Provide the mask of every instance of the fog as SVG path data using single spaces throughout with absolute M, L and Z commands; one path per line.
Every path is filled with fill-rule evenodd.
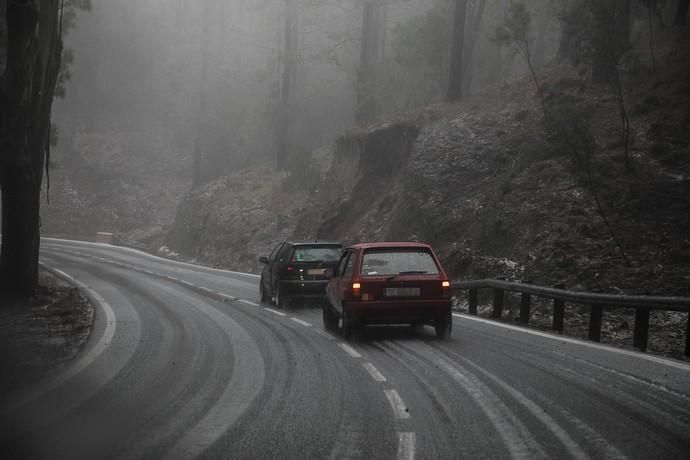
M 359 90 L 374 95 L 376 107 L 372 122 L 412 109 L 442 101 L 445 92 L 452 25 L 453 2 L 446 0 L 385 1 L 375 20 L 380 32 L 374 78 L 363 91 L 361 67 L 363 8 L 362 0 L 199 0 L 94 0 L 90 11 L 77 11 L 73 29 L 69 29 L 64 45 L 74 54 L 64 99 L 56 101 L 53 115 L 59 130 L 59 151 L 70 152 L 77 136 L 103 132 L 125 137 L 132 153 L 143 156 L 157 151 L 178 159 L 180 169 L 186 157 L 190 179 L 194 150 L 203 156 L 201 181 L 256 164 L 274 164 L 277 153 L 284 151 L 289 163 L 300 163 L 313 149 L 331 145 L 335 138 L 354 126 Z M 481 22 L 471 23 L 481 2 L 469 1 L 468 27 L 473 47 L 466 65 L 465 90 L 470 93 L 524 74 L 526 67 L 510 50 L 500 48 L 490 40 L 508 1 L 487 2 Z M 549 1 L 530 2 L 534 17 L 536 59 L 540 65 L 554 54 L 558 22 L 543 19 L 553 15 Z M 291 49 L 285 44 L 289 17 L 294 23 L 296 40 Z M 280 134 L 282 106 L 286 110 L 285 134 Z M 286 61 L 290 64 L 287 88 L 285 83 Z

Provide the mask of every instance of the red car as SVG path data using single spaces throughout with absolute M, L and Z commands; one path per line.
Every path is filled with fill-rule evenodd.
M 335 332 L 341 319 L 343 336 L 349 339 L 354 329 L 369 324 L 403 324 L 418 325 L 429 324 L 434 326 L 438 338 L 445 338 L 450 335 L 452 327 L 450 282 L 437 257 L 429 245 L 420 243 L 396 242 L 358 244 L 345 249 L 333 277 L 329 281 L 323 311 L 324 328 Z

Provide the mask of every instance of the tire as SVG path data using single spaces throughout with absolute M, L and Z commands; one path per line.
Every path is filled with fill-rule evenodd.
M 270 299 L 267 295 L 264 288 L 264 283 L 263 276 L 260 281 L 259 291 L 260 295 L 260 300 L 261 304 L 265 304 L 270 302 Z
M 452 318 L 450 310 L 445 318 L 435 320 L 434 325 L 436 335 L 438 339 L 446 339 L 451 336 L 452 328 Z
M 338 325 L 338 318 L 334 313 L 332 309 L 328 300 L 323 302 L 323 319 L 324 329 L 330 332 L 336 332 Z
M 347 310 L 343 308 L 342 319 L 342 324 L 341 333 L 344 339 L 347 340 L 351 339 L 353 335 L 356 326 L 352 318 L 347 314 Z
M 275 291 L 275 303 L 277 308 L 282 309 L 286 309 L 288 305 L 287 300 L 281 293 L 281 289 L 279 284 Z

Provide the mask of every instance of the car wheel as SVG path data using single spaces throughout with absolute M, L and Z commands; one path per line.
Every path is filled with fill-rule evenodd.
M 434 325 L 437 338 L 442 339 L 446 339 L 451 335 L 452 329 L 452 317 L 450 312 L 448 312 L 447 316 L 442 319 L 435 320 Z
M 323 302 L 323 321 L 324 327 L 327 331 L 331 332 L 335 332 L 337 330 L 338 322 L 338 318 L 334 313 L 332 309 L 328 300 Z
M 276 306 L 280 309 L 284 309 L 287 308 L 287 299 L 282 295 L 280 285 L 278 285 L 275 291 L 275 302 Z
M 264 283 L 263 276 L 260 281 L 259 292 L 260 290 L 260 300 L 262 304 L 269 303 L 270 300 L 265 291 L 264 287 Z
M 343 308 L 342 319 L 342 327 L 341 332 L 344 339 L 348 340 L 352 337 L 355 327 L 354 321 L 351 316 L 347 314 L 347 310 Z

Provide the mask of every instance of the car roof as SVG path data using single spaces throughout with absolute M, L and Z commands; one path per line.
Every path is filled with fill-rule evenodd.
M 370 243 L 361 243 L 350 246 L 351 248 L 358 249 L 386 248 L 422 248 L 431 249 L 431 246 L 425 243 L 413 242 L 372 242 Z
M 342 243 L 335 241 L 325 241 L 314 240 L 310 241 L 287 241 L 284 243 L 294 246 L 302 246 L 306 245 L 313 246 L 317 246 L 321 245 L 326 246 L 343 246 Z

